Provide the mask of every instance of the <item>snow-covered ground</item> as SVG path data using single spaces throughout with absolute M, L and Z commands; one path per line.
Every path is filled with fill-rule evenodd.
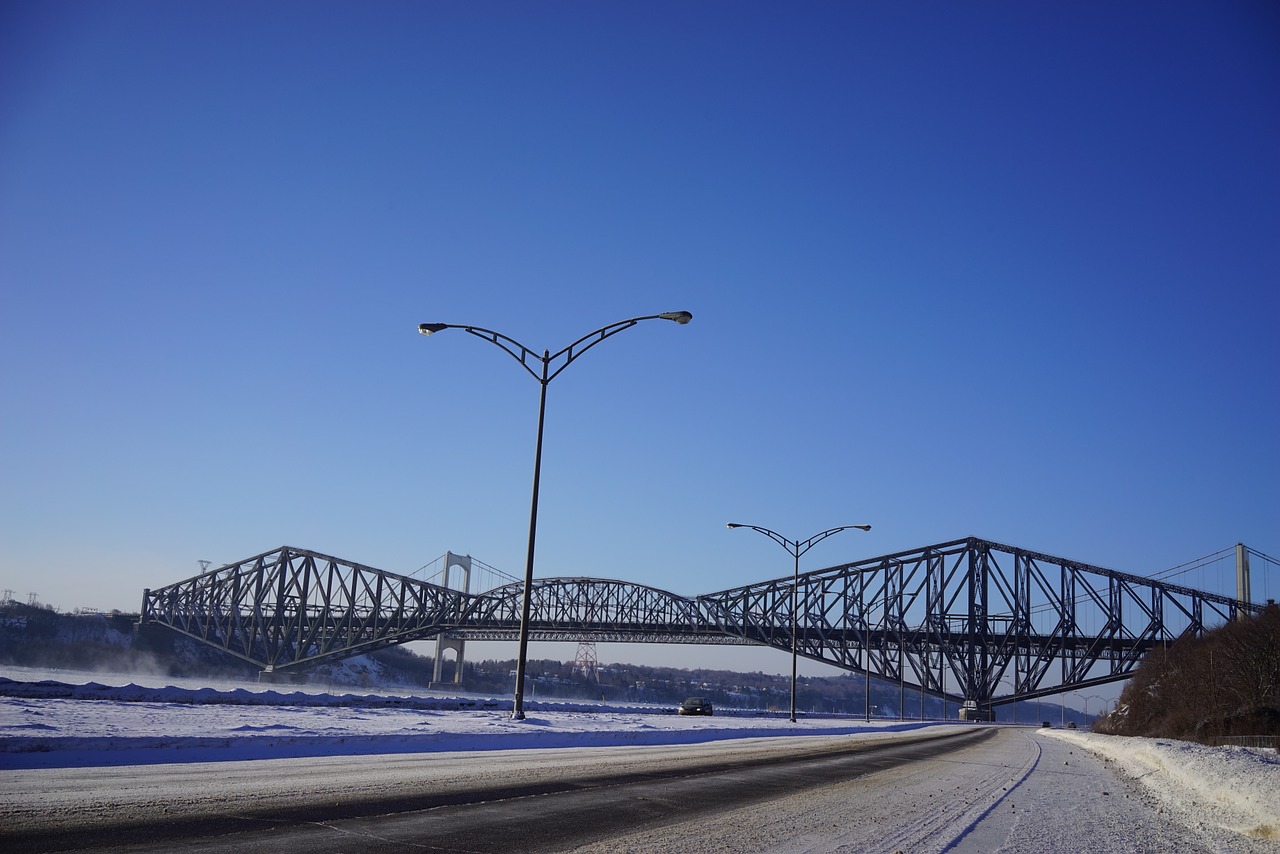
M 885 734 L 931 725 L 917 721 L 806 718 L 791 724 L 786 715 L 720 710 L 713 717 L 679 717 L 673 707 L 527 700 L 525 721 L 510 720 L 511 699 L 442 693 L 326 693 L 250 683 L 203 687 L 155 684 L 165 681 L 96 674 L 93 682 L 14 681 L 13 677 L 46 674 L 17 673 L 11 668 L 0 671 L 0 768 L 71 767 L 361 754 L 439 752 L 628 745 L 694 744 L 720 740 L 795 735 Z
M 527 720 L 510 721 L 510 699 L 413 693 L 331 694 L 258 685 L 165 685 L 163 679 L 94 677 L 96 681 L 31 679 L 35 674 L 0 670 L 0 769 L 68 768 L 374 754 L 403 754 L 525 749 L 693 744 L 766 737 L 839 735 L 875 739 L 939 724 L 930 723 L 806 717 L 793 724 L 784 715 L 722 714 L 707 718 L 677 716 L 668 708 L 532 701 L 526 704 Z M 1099 756 L 1110 769 L 1142 784 L 1174 818 L 1191 828 L 1228 828 L 1253 845 L 1280 847 L 1280 757 L 1273 751 L 1237 748 L 1213 748 L 1167 740 L 1120 738 L 1057 729 L 1025 731 L 1037 738 L 1052 737 Z M 1020 811 L 1039 807 L 1019 802 Z
M 1222 827 L 1253 838 L 1274 841 L 1280 849 L 1280 756 L 1273 750 L 1225 747 L 1213 748 L 1176 740 L 1122 737 L 1053 729 L 1044 734 L 1070 742 L 1095 754 L 1127 776 L 1141 781 L 1168 810 L 1193 827 Z

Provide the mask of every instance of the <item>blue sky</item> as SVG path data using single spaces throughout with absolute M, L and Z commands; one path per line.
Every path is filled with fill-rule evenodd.
M 973 535 L 1132 572 L 1152 573 L 1242 541 L 1271 555 L 1280 551 L 1280 343 L 1280 19 L 1271 3 L 454 3 L 44 2 L 5 3 L 0 24 L 0 586 L 63 608 L 137 609 L 143 590 L 288 543 L 394 571 L 410 571 L 453 549 L 516 575 L 523 571 L 538 386 L 501 351 L 459 332 L 419 337 L 420 321 L 475 323 L 552 352 L 607 322 L 670 310 L 692 310 L 692 324 L 644 323 L 596 347 L 549 386 L 537 574 L 616 577 L 693 595 L 790 573 L 790 558 L 775 545 L 726 521 L 765 525 L 797 539 L 838 524 L 872 523 L 818 545 L 803 563 L 810 569 Z

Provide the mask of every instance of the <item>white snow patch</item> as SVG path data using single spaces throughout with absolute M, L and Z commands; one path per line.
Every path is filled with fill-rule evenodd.
M 1044 730 L 1045 734 L 1076 744 L 1110 762 L 1115 762 L 1124 773 L 1143 782 L 1169 810 L 1189 826 L 1211 825 L 1258 839 L 1280 841 L 1280 756 L 1274 750 L 1227 747 L 1210 747 L 1178 740 L 1112 736 L 1063 730 Z

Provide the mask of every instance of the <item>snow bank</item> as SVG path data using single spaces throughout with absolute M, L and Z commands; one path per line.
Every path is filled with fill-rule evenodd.
M 1190 826 L 1210 824 L 1255 838 L 1280 841 L 1280 755 L 1271 750 L 1205 746 L 1176 740 L 1113 736 L 1058 730 L 1044 730 L 1043 734 L 1072 742 L 1110 762 L 1114 762 L 1124 773 L 1143 782 L 1166 807 Z

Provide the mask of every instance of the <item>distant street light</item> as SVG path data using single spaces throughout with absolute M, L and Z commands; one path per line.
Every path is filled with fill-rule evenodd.
M 420 333 L 428 336 L 446 329 L 460 329 L 499 347 L 512 356 L 541 386 L 533 479 L 526 568 L 522 597 L 514 703 L 511 719 L 523 721 L 524 684 L 531 604 L 531 591 L 534 574 L 534 558 L 547 385 L 576 359 L 600 342 L 643 321 L 661 318 L 685 326 L 693 317 L 687 310 L 633 318 L 613 323 L 585 335 L 554 354 L 545 349 L 541 356 L 508 336 L 476 326 L 440 323 L 421 323 L 418 328 Z M 531 360 L 540 363 L 540 372 L 531 367 Z M 562 362 L 552 370 L 552 365 L 558 361 Z
M 797 721 L 796 702 L 797 662 L 798 653 L 797 638 L 797 603 L 799 558 L 813 546 L 830 536 L 848 529 L 871 530 L 871 525 L 847 525 L 826 530 L 803 541 L 790 540 L 769 529 L 753 525 L 746 525 L 729 522 L 727 528 L 749 528 L 763 534 L 784 547 L 794 558 L 793 586 L 791 593 L 791 631 L 792 653 L 790 718 L 791 723 Z M 870 716 L 869 695 L 868 690 L 867 701 L 867 713 L 868 721 Z M 867 672 L 869 680 L 869 648 L 868 650 Z
M 1084 700 L 1084 713 L 1086 720 L 1089 718 L 1088 707 L 1088 701 L 1091 699 L 1096 699 L 1101 702 L 1105 702 L 1104 698 L 1098 695 L 1084 695 L 1077 692 L 1072 692 L 1072 695 L 1079 697 Z

